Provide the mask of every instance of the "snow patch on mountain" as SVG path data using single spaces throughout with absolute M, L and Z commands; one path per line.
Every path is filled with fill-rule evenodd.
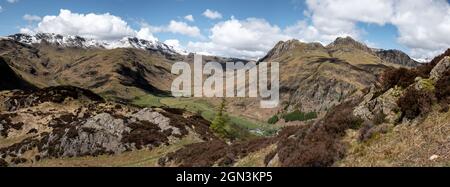
M 126 37 L 120 40 L 116 41 L 100 41 L 92 39 L 89 39 L 78 36 L 64 35 L 48 33 L 38 33 L 34 35 L 22 34 L 17 34 L 11 35 L 7 37 L 2 37 L 2 39 L 10 39 L 26 44 L 30 45 L 35 44 L 40 44 L 44 42 L 62 47 L 90 48 L 116 49 L 119 48 L 133 48 L 145 50 L 158 51 L 162 52 L 162 53 L 174 55 L 175 54 L 183 54 L 187 52 L 175 49 L 173 46 L 170 46 L 162 42 L 155 40 L 151 41 L 135 38 L 137 37 Z

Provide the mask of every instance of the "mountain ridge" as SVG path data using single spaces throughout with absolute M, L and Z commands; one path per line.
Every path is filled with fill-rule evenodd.
M 152 41 L 141 39 L 134 37 L 125 37 L 119 40 L 106 41 L 90 39 L 79 36 L 68 35 L 64 35 L 51 33 L 39 33 L 32 35 L 20 33 L 21 34 L 16 34 L 5 37 L 2 39 L 10 39 L 26 44 L 30 45 L 35 44 L 39 44 L 45 42 L 56 45 L 62 47 L 69 47 L 88 48 L 86 49 L 93 48 L 113 49 L 122 48 L 134 48 L 146 50 L 155 50 L 172 55 L 177 54 L 186 54 L 186 52 L 184 51 L 175 50 L 175 48 L 164 43 L 156 40 Z

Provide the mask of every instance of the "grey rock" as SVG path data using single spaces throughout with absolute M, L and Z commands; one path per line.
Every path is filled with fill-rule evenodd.
M 405 53 L 401 51 L 397 50 L 378 50 L 374 52 L 376 53 L 376 55 L 381 59 L 386 62 L 396 64 L 412 67 L 416 67 L 416 66 L 420 65 L 420 63 L 412 59 Z
M 82 127 L 91 128 L 100 131 L 105 131 L 105 132 L 119 137 L 125 132 L 129 132 L 130 128 L 126 126 L 125 125 L 123 120 L 114 118 L 114 117 L 107 113 L 101 113 L 89 119 Z
M 450 70 L 450 57 L 446 56 L 448 57 L 445 57 L 434 67 L 430 73 L 430 79 L 436 81 L 440 79 L 445 73 L 446 72 Z
M 384 93 L 378 97 L 374 98 L 375 92 L 373 88 L 370 93 L 365 96 L 363 101 L 354 109 L 354 115 L 366 121 L 371 121 L 375 119 L 376 115 L 382 113 L 386 115 L 386 120 L 390 123 L 394 123 L 400 119 L 401 115 L 398 111 L 398 108 L 397 102 L 403 91 L 396 87 L 389 90 Z
M 170 125 L 170 119 L 157 112 L 152 110 L 153 109 L 145 108 L 132 115 L 132 117 L 136 118 L 138 120 L 143 121 L 147 121 L 158 125 L 162 132 L 163 131 L 170 129 L 172 129 L 172 133 L 175 134 L 180 135 L 181 133 L 179 129 Z

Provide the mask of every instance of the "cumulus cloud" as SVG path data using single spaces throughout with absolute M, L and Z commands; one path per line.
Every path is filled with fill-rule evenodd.
M 164 42 L 165 44 L 173 47 L 173 49 L 174 49 L 179 52 L 184 52 L 185 50 L 185 49 L 181 44 L 179 40 L 175 39 L 168 39 L 170 40 L 165 40 Z
M 201 37 L 200 29 L 199 28 L 195 26 L 191 26 L 184 22 L 181 22 L 172 20 L 170 23 L 167 27 L 167 31 L 174 33 L 186 35 L 193 37 Z
M 189 42 L 188 48 L 198 52 L 230 56 L 237 56 L 251 58 L 262 57 L 277 41 L 295 38 L 307 42 L 320 42 L 325 45 L 333 41 L 338 37 L 351 36 L 362 41 L 367 32 L 358 27 L 358 23 L 376 24 L 382 26 L 389 24 L 395 26 L 398 31 L 397 42 L 409 49 L 409 54 L 414 58 L 419 59 L 430 58 L 440 53 L 450 46 L 450 38 L 448 34 L 450 30 L 450 6 L 447 0 L 324 0 L 306 0 L 307 8 L 304 13 L 306 18 L 282 29 L 272 25 L 264 20 L 253 18 L 242 20 L 231 19 L 214 25 L 211 29 L 210 41 L 204 42 Z M 213 11 L 207 10 L 204 15 L 213 18 Z
M 310 24 L 305 21 L 300 21 L 296 24 L 285 29 L 287 33 L 297 38 L 303 39 L 307 41 L 319 41 L 323 43 L 328 43 L 338 36 L 343 36 L 348 35 L 359 39 L 364 32 L 357 27 L 357 22 L 382 25 L 387 24 L 391 24 L 397 27 L 399 36 L 397 41 L 401 44 L 411 49 L 410 54 L 416 58 L 421 58 L 432 57 L 450 46 L 450 38 L 447 36 L 450 30 L 450 10 L 449 3 L 445 0 L 399 0 L 395 1 L 389 0 L 307 0 L 306 4 L 308 8 L 307 13 L 310 17 Z
M 111 40 L 120 39 L 127 36 L 135 36 L 136 32 L 123 20 L 119 17 L 112 15 L 108 13 L 104 14 L 83 14 L 73 13 L 69 10 L 61 9 L 59 15 L 55 16 L 47 16 L 43 17 L 41 22 L 39 22 L 37 27 L 33 29 L 33 32 L 56 33 L 60 34 L 77 35 L 89 38 L 107 40 Z
M 206 54 L 211 54 L 235 57 L 256 59 L 264 55 L 269 50 L 279 41 L 289 39 L 289 37 L 283 34 L 282 30 L 277 25 L 272 25 L 264 19 L 250 18 L 243 20 L 239 20 L 232 18 L 229 20 L 218 23 L 210 29 L 211 34 L 209 37 L 210 41 L 206 42 L 188 42 L 188 49 L 195 52 Z
M 199 28 L 195 26 L 192 26 L 186 23 L 186 22 L 171 20 L 168 25 L 158 26 L 151 25 L 147 23 L 141 23 L 142 27 L 147 28 L 153 33 L 169 32 L 170 33 L 185 35 L 192 37 L 195 37 L 199 38 L 203 37 Z
M 93 14 L 95 13 L 84 14 L 74 13 L 69 10 L 61 9 L 59 15 L 50 15 L 42 17 L 27 14 L 23 16 L 23 19 L 29 21 L 28 25 L 20 29 L 20 33 L 32 34 L 41 32 L 44 33 L 52 33 L 70 35 L 76 35 L 88 38 L 102 40 L 118 40 L 127 37 L 135 37 L 151 41 L 158 41 L 158 38 L 154 36 L 154 33 L 163 32 L 167 32 L 195 37 L 202 37 L 199 27 L 191 26 L 184 22 L 171 20 L 168 25 L 156 27 L 142 22 L 140 30 L 135 30 L 130 27 L 128 23 L 121 18 L 108 13 L 102 14 Z M 173 40 L 168 40 L 167 43 L 174 44 L 176 49 L 182 49 L 180 43 Z M 34 22 L 40 22 L 35 25 L 31 23 Z
M 324 44 L 328 44 L 340 36 L 351 36 L 359 40 L 364 31 L 359 29 L 356 24 L 359 22 L 363 22 L 381 25 L 388 23 L 394 12 L 393 5 L 393 1 L 389 0 L 307 0 L 306 4 L 308 8 L 305 13 L 308 17 L 308 20 L 299 20 L 296 24 L 289 26 L 284 31 L 289 35 L 304 41 L 309 41 L 320 42 Z
M 212 10 L 208 9 L 202 14 L 206 17 L 210 19 L 220 19 L 222 18 L 222 14 L 217 11 Z
M 23 19 L 29 22 L 32 22 L 41 21 L 41 17 L 35 15 L 25 14 L 23 17 Z
M 397 27 L 399 32 L 399 36 L 398 41 L 411 49 L 412 56 L 419 58 L 428 58 L 443 52 L 443 50 L 450 47 L 450 37 L 448 37 L 450 30 L 450 6 L 448 2 L 444 0 L 429 1 L 425 0 L 412 0 L 408 1 L 400 1 L 395 4 L 395 13 L 390 22 Z
M 18 0 L 7 0 L 7 2 L 12 3 L 16 3 L 20 1 Z
M 186 20 L 192 22 L 196 21 L 195 20 L 193 16 L 194 15 L 187 15 L 183 18 Z
M 158 40 L 153 34 L 150 28 L 146 27 L 147 28 L 142 28 L 137 32 L 136 37 L 142 39 L 150 41 L 158 41 Z

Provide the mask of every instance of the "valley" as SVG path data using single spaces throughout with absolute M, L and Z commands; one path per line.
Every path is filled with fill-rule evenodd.
M 437 57 L 428 64 L 420 64 L 401 51 L 395 50 L 374 49 L 350 37 L 340 37 L 326 46 L 319 43 L 305 43 L 298 40 L 279 41 L 259 62 L 278 62 L 280 66 L 280 105 L 275 109 L 260 109 L 259 98 L 218 98 L 172 97 L 169 87 L 176 76 L 171 73 L 171 66 L 178 60 L 193 64 L 193 54 L 187 54 L 160 42 L 129 38 L 107 43 L 75 36 L 40 33 L 35 35 L 18 34 L 0 39 L 0 133 L 0 165 L 5 166 L 29 166 L 33 167 L 62 166 L 105 166 L 109 167 L 138 166 L 148 167 L 161 166 L 259 166 L 264 167 L 319 166 L 448 166 L 450 159 L 448 152 L 447 130 L 449 126 L 449 51 Z M 216 61 L 222 64 L 231 61 L 249 62 L 242 59 L 211 56 L 204 56 L 204 62 Z M 224 118 L 223 132 L 215 132 L 211 126 Z

